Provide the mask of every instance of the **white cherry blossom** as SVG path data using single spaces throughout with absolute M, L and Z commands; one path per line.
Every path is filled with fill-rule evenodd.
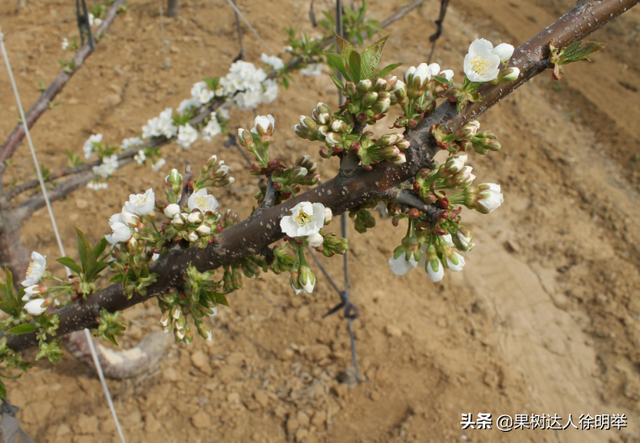
M 212 138 L 221 133 L 222 129 L 217 119 L 216 113 L 212 113 L 211 118 L 207 125 L 202 129 L 203 140 L 208 142 L 212 140 Z
M 46 300 L 42 299 L 34 299 L 25 304 L 24 309 L 30 314 L 34 316 L 38 316 L 44 313 L 48 309 L 42 306 Z
M 188 206 L 190 211 L 198 209 L 204 213 L 210 211 L 215 212 L 218 206 L 218 202 L 213 195 L 208 195 L 207 190 L 205 189 L 201 189 L 191 195 L 188 200 Z
M 109 224 L 112 230 L 113 231 L 111 235 L 105 235 L 105 237 L 110 244 L 116 244 L 120 242 L 124 242 L 128 241 L 131 237 L 133 232 L 131 228 L 125 223 L 121 213 L 113 215 L 109 220 Z
M 479 186 L 488 186 L 489 189 L 482 191 L 479 196 L 478 203 L 487 209 L 489 214 L 490 213 L 497 208 L 505 201 L 501 192 L 501 188 L 499 184 L 491 183 L 486 183 Z
M 322 66 L 321 62 L 316 64 L 309 64 L 307 67 L 300 70 L 300 74 L 304 76 L 310 76 L 317 77 L 322 75 Z
M 128 212 L 136 214 L 141 216 L 149 214 L 154 209 L 155 203 L 155 195 L 152 188 L 150 188 L 143 194 L 130 194 L 129 201 L 125 203 L 124 209 Z
M 201 81 L 194 84 L 191 90 L 192 99 L 196 100 L 200 104 L 205 104 L 209 102 L 214 96 L 214 92 L 210 90 L 205 82 Z
M 41 293 L 41 286 L 36 284 L 29 286 L 24 289 L 25 293 L 25 294 L 22 298 L 23 301 L 29 301 L 33 296 Z
M 464 71 L 470 81 L 475 82 L 488 82 L 493 80 L 497 77 L 499 72 L 500 58 L 497 54 L 493 53 L 493 47 L 492 43 L 484 39 L 477 39 L 469 46 L 469 51 L 464 60 Z
M 88 140 L 84 143 L 83 148 L 84 153 L 86 159 L 92 158 L 96 149 L 93 143 L 101 143 L 103 138 L 103 134 L 96 134 L 90 136 Z
M 26 287 L 34 285 L 39 282 L 43 275 L 45 271 L 46 267 L 46 257 L 33 250 L 31 257 L 32 261 L 30 263 L 28 268 L 26 272 L 26 278 L 21 284 Z
M 179 127 L 178 138 L 177 143 L 184 148 L 187 149 L 197 140 L 198 136 L 198 131 L 194 128 L 188 123 Z
M 278 70 L 283 69 L 285 65 L 284 64 L 283 60 L 276 56 L 268 56 L 267 54 L 263 53 L 262 52 L 261 58 L 262 62 L 266 64 L 270 65 L 274 68 L 272 69 Z
M 258 134 L 258 127 L 260 127 L 264 133 L 273 132 L 275 125 L 275 120 L 272 115 L 268 114 L 270 115 L 264 116 L 257 116 L 254 121 L 254 126 L 251 130 L 251 133 Z M 271 131 L 268 130 L 271 126 Z
M 283 217 L 280 223 L 281 229 L 287 236 L 292 237 L 309 236 L 318 233 L 324 225 L 325 211 L 325 207 L 320 203 L 301 202 L 292 208 L 292 215 Z

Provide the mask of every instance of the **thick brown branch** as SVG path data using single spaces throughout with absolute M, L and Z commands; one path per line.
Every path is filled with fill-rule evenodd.
M 429 166 L 437 147 L 429 133 L 423 129 L 451 118 L 460 118 L 445 104 L 425 119 L 421 127 L 406 134 L 412 145 L 406 150 L 407 162 L 400 166 L 394 166 L 389 163 L 376 164 L 370 172 L 359 167 L 351 177 L 340 174 L 329 181 L 276 207 L 258 209 L 251 217 L 223 231 L 218 242 L 202 250 L 192 247 L 184 251 L 172 250 L 150 269 L 158 275 L 158 280 L 148 288 L 146 297 L 136 293 L 129 299 L 124 295 L 121 284 L 114 284 L 89 296 L 86 300 L 79 300 L 58 311 L 60 318 L 59 336 L 87 327 L 95 326 L 100 309 L 104 308 L 111 312 L 124 309 L 162 294 L 180 283 L 190 263 L 201 271 L 215 269 L 238 258 L 263 251 L 268 245 L 284 237 L 279 225 L 280 219 L 290 211 L 293 206 L 303 201 L 319 202 L 330 208 L 336 215 L 374 198 L 388 198 L 388 191 L 416 174 L 420 168 Z M 515 54 L 538 55 L 547 48 L 548 38 L 555 37 L 560 46 L 584 38 L 595 30 L 596 26 L 579 26 L 580 21 L 592 20 L 597 10 L 600 26 L 637 3 L 636 1 L 604 1 L 582 2 L 545 31 L 546 39 L 536 37 L 519 48 Z M 37 345 L 35 334 L 7 336 L 8 344 L 13 350 L 20 350 Z M 499 101 L 487 93 L 485 101 L 476 106 L 484 107 L 482 112 Z M 529 76 L 542 71 L 525 67 Z M 511 93 L 515 88 L 503 90 L 502 96 Z M 540 65 L 547 66 L 543 59 Z
M 33 127 L 38 118 L 49 109 L 50 102 L 61 92 L 63 88 L 70 79 L 82 66 L 86 59 L 93 51 L 88 41 L 83 47 L 78 50 L 73 59 L 76 67 L 70 72 L 62 71 L 51 84 L 42 94 L 26 115 L 26 121 L 29 128 Z M 13 156 L 25 136 L 24 128 L 21 122 L 13 130 L 0 150 L 0 180 L 6 167 L 5 162 Z M 106 34 L 117 14 L 118 8 L 124 4 L 126 0 L 116 0 L 106 14 L 102 24 L 95 30 L 95 35 Z

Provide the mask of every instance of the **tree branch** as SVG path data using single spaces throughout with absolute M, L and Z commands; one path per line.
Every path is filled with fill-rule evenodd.
M 382 193 L 384 199 L 390 200 L 401 205 L 415 207 L 429 216 L 433 219 L 433 217 L 438 210 L 436 207 L 428 204 L 412 191 L 396 187 L 388 190 Z
M 63 198 L 76 190 L 87 185 L 93 177 L 93 172 L 89 171 L 85 171 L 74 176 L 60 183 L 55 189 L 48 192 L 48 197 L 50 202 Z M 14 214 L 19 221 L 21 221 L 28 217 L 36 211 L 46 205 L 43 194 L 40 193 L 20 204 L 13 209 Z M 119 162 L 118 169 L 127 165 L 134 160 L 127 159 Z
M 275 207 L 258 209 L 247 219 L 222 231 L 218 242 L 214 242 L 204 249 L 199 249 L 195 246 L 183 251 L 175 250 L 170 251 L 151 267 L 150 271 L 158 275 L 158 280 L 148 288 L 146 297 L 136 293 L 129 299 L 124 295 L 122 284 L 114 284 L 88 296 L 86 300 L 79 300 L 56 312 L 60 315 L 59 336 L 87 327 L 95 327 L 99 311 L 104 308 L 111 312 L 122 310 L 162 294 L 170 288 L 180 284 L 190 263 L 200 271 L 212 270 L 244 256 L 257 253 L 284 236 L 279 225 L 279 220 L 298 203 L 308 201 L 321 203 L 330 208 L 336 215 L 374 198 L 388 198 L 388 191 L 416 174 L 420 168 L 427 167 L 438 148 L 428 131 L 431 125 L 443 122 L 447 119 L 464 119 L 449 111 L 450 105 L 446 102 L 433 113 L 425 118 L 420 128 L 407 131 L 406 136 L 411 142 L 411 146 L 406 150 L 407 162 L 399 167 L 386 162 L 374 165 L 370 172 L 360 167 L 351 177 L 340 173 L 332 179 Z M 516 59 L 525 70 L 528 79 L 544 70 L 537 66 L 547 66 L 544 56 L 550 38 L 555 38 L 557 46 L 563 47 L 572 42 L 584 38 L 596 29 L 636 4 L 637 0 L 583 1 L 546 30 L 521 46 L 515 53 L 528 61 Z M 10 348 L 18 351 L 37 345 L 35 333 L 28 334 L 6 336 Z M 483 112 L 498 102 L 487 90 L 492 91 L 490 87 L 485 89 L 485 100 L 472 106 Z M 502 97 L 511 93 L 516 87 L 508 87 L 502 91 Z M 580 25 L 598 18 L 598 26 Z M 533 57 L 539 57 L 539 63 L 532 69 Z
M 43 92 L 39 98 L 26 115 L 26 121 L 29 128 L 33 127 L 35 123 L 49 108 L 50 102 L 61 92 L 63 88 L 70 79 L 83 65 L 85 60 L 94 51 L 88 41 L 85 45 L 77 51 L 73 59 L 75 67 L 71 73 L 62 71 L 51 84 L 45 92 Z M 25 134 L 23 124 L 19 123 L 10 134 L 0 151 L 0 183 L 4 171 L 6 167 L 6 161 L 11 158 L 24 138 Z M 124 4 L 126 0 L 116 0 L 106 14 L 102 24 L 96 30 L 96 35 L 106 34 L 117 14 L 118 8 Z
M 49 174 L 45 182 L 52 181 L 66 176 L 84 172 L 90 170 L 95 166 L 102 164 L 102 160 L 100 159 L 95 161 L 72 167 L 62 169 Z M 119 161 L 135 156 L 140 149 L 153 148 L 158 148 L 172 141 L 164 137 L 159 137 L 138 148 L 129 150 L 118 155 Z M 414 9 L 426 2 L 426 0 L 418 0 L 408 6 L 401 9 L 380 23 L 383 28 L 393 23 Z M 6 192 L 7 199 L 10 200 L 23 192 L 39 186 L 39 181 L 35 179 L 24 183 Z M 200 123 L 208 116 L 224 104 L 223 100 L 217 100 L 190 121 L 192 125 Z M 288 69 L 295 68 L 303 62 L 302 59 L 297 58 L 289 61 L 287 64 Z M 323 42 L 322 47 L 328 47 L 334 39 L 329 38 Z M 273 70 L 268 73 L 268 78 L 274 78 L 278 75 L 276 70 Z M 0 163 L 0 180 L 1 178 L 3 165 Z M 29 113 L 26 120 L 29 121 Z M 14 134 L 18 128 L 13 130 Z M 367 37 L 364 33 L 362 37 Z

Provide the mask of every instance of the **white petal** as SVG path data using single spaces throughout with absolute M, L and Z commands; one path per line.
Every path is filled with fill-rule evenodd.
M 406 252 L 403 252 L 397 259 L 392 256 L 388 262 L 389 266 L 394 274 L 400 276 L 404 275 L 415 268 L 419 264 L 412 255 L 407 261 L 406 257 Z

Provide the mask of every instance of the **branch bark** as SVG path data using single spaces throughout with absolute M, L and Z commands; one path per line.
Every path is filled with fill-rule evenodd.
M 638 0 L 615 0 L 599 1 L 594 0 L 581 2 L 556 22 L 516 50 L 513 65 L 521 68 L 525 78 L 510 86 L 489 86 L 482 89 L 486 99 L 470 106 L 459 116 L 454 107 L 447 101 L 413 130 L 408 130 L 405 135 L 412 145 L 406 150 L 407 162 L 399 167 L 385 162 L 374 166 L 370 172 L 359 167 L 350 177 L 340 173 L 332 179 L 276 207 L 258 209 L 247 219 L 223 231 L 218 241 L 199 251 L 195 246 L 183 251 L 175 250 L 169 252 L 150 269 L 158 275 L 158 280 L 148 288 L 146 297 L 136 293 L 129 299 L 123 294 L 122 284 L 115 284 L 88 296 L 87 300 L 79 300 L 58 311 L 60 318 L 59 336 L 87 327 L 95 327 L 100 309 L 105 308 L 111 312 L 122 310 L 162 294 L 181 282 L 189 264 L 194 265 L 199 271 L 212 270 L 243 256 L 257 253 L 283 237 L 278 221 L 297 204 L 304 201 L 319 202 L 330 208 L 336 215 L 374 198 L 388 198 L 388 191 L 413 176 L 422 167 L 428 166 L 438 148 L 429 132 L 429 128 L 434 124 L 444 122 L 452 128 L 470 116 L 477 117 L 529 79 L 543 71 L 547 68 L 548 43 L 552 37 L 560 48 L 583 38 L 636 4 Z M 36 336 L 32 334 L 7 336 L 9 347 L 18 351 L 37 345 Z
M 27 126 L 31 128 L 35 123 L 49 108 L 49 104 L 62 90 L 71 77 L 81 68 L 86 58 L 94 52 L 88 41 L 83 47 L 78 50 L 73 59 L 76 67 L 70 73 L 62 71 L 51 84 L 48 88 L 39 98 L 26 115 Z M 21 122 L 13 130 L 0 150 L 0 187 L 3 173 L 6 168 L 6 161 L 11 158 L 26 135 Z M 96 29 L 95 34 L 106 34 L 117 14 L 118 8 L 124 4 L 126 0 L 116 0 L 106 14 L 102 24 Z

